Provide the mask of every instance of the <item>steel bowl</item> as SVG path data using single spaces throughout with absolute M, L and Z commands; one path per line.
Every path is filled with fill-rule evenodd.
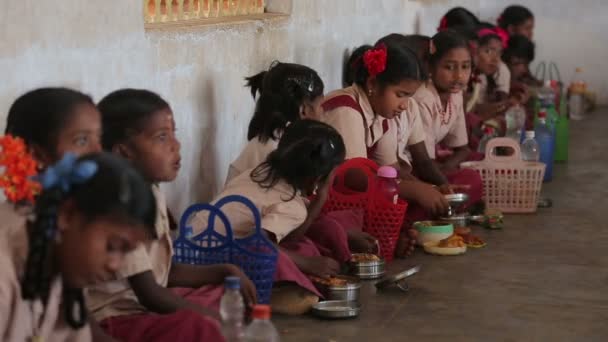
M 381 259 L 376 261 L 352 262 L 349 263 L 350 274 L 364 280 L 376 279 L 380 278 L 384 276 L 386 272 L 385 267 L 385 260 Z
M 466 214 L 462 214 L 458 215 L 455 215 L 448 217 L 441 218 L 440 220 L 448 222 L 452 224 L 455 228 L 460 227 L 466 227 L 475 224 L 482 224 L 484 220 L 484 216 L 473 216 Z
M 312 313 L 316 316 L 321 318 L 330 319 L 338 319 L 353 318 L 358 316 L 360 312 L 361 308 L 360 304 L 358 302 L 350 301 L 325 301 L 315 304 L 312 308 Z
M 322 284 L 316 284 L 319 290 L 326 300 L 331 301 L 339 300 L 346 301 L 350 301 L 359 302 L 361 285 L 360 281 L 358 278 L 346 276 L 338 276 L 335 278 L 343 279 L 347 280 L 347 284 L 343 286 L 328 285 Z
M 449 204 L 449 209 L 448 216 L 452 216 L 452 215 L 457 213 L 462 206 L 469 200 L 469 196 L 467 194 L 463 193 L 459 193 L 457 194 L 450 194 L 444 195 L 445 198 Z

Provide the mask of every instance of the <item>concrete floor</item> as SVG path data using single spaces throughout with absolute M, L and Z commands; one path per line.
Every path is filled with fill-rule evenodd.
M 488 246 L 480 250 L 469 250 L 466 255 L 455 257 L 442 257 L 426 255 L 419 250 L 411 259 L 395 261 L 390 268 L 394 270 L 404 269 L 416 264 L 422 264 L 422 271 L 408 282 L 412 290 L 406 294 L 397 290 L 377 293 L 372 283 L 367 282 L 362 290 L 362 313 L 358 319 L 343 321 L 322 321 L 312 317 L 273 317 L 285 341 L 334 341 L 339 342 L 374 341 L 608 341 L 608 227 L 606 220 L 608 209 L 608 133 L 608 108 L 603 108 L 584 121 L 571 124 L 570 163 L 557 166 L 554 181 L 543 188 L 544 195 L 553 199 L 554 208 L 542 209 L 535 215 L 506 217 L 505 228 L 500 231 L 490 231 L 475 227 L 474 232 L 486 239 Z

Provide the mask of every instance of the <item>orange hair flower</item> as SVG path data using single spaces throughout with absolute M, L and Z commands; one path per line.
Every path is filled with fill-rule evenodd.
M 37 163 L 27 150 L 25 143 L 21 138 L 17 138 L 7 135 L 0 138 L 0 188 L 4 188 L 4 194 L 9 201 L 16 203 L 26 201 L 32 203 L 34 202 L 34 196 L 40 192 L 41 188 L 40 184 L 31 179 L 37 174 Z

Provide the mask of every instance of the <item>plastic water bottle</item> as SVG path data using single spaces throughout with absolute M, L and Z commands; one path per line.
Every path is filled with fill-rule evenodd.
M 377 174 L 378 189 L 380 192 L 390 203 L 397 204 L 399 191 L 397 178 L 398 174 L 396 169 L 390 166 L 383 166 L 378 169 Z
M 570 119 L 578 121 L 584 119 L 584 103 L 583 96 L 586 90 L 586 84 L 582 78 L 582 68 L 577 68 L 572 82 L 569 87 L 569 103 L 568 103 Z
M 525 161 L 534 162 L 538 162 L 540 158 L 540 149 L 538 144 L 535 138 L 535 131 L 526 131 L 524 140 L 521 145 L 522 159 Z
M 225 277 L 225 291 L 220 302 L 220 314 L 222 321 L 222 333 L 226 341 L 227 342 L 241 342 L 243 338 L 243 321 L 245 306 L 240 290 L 240 278 L 236 277 Z
M 546 118 L 547 114 L 546 110 L 540 110 L 538 117 L 539 121 L 535 128 L 535 139 L 539 145 L 540 151 L 540 161 L 546 164 L 546 169 L 544 179 L 545 183 L 552 180 L 552 171 L 554 159 L 554 147 L 555 147 L 553 131 L 552 130 L 547 123 L 547 119 Z
M 518 142 L 520 141 L 525 124 L 526 118 L 526 112 L 521 106 L 517 105 L 512 107 L 505 113 L 506 125 L 506 132 L 505 136 L 513 139 Z
M 484 130 L 484 134 L 479 143 L 478 148 L 478 152 L 481 153 L 486 153 L 486 146 L 488 142 L 492 139 L 496 137 L 495 131 L 493 127 L 487 126 Z
M 256 305 L 253 309 L 253 322 L 246 328 L 244 336 L 244 342 L 279 342 L 280 340 L 278 332 L 270 320 L 271 314 L 271 308 L 267 305 Z

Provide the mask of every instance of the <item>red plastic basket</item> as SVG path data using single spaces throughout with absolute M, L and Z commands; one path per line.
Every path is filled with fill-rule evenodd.
M 334 186 L 330 190 L 328 197 L 323 209 L 324 213 L 338 210 L 355 209 L 364 210 L 364 225 L 363 230 L 379 240 L 381 256 L 388 262 L 393 261 L 394 253 L 408 206 L 407 202 L 399 199 L 397 204 L 391 203 L 376 190 L 376 173 L 379 165 L 368 159 L 362 158 L 354 158 L 345 162 L 336 170 Z M 368 176 L 368 186 L 366 192 L 357 192 L 347 189 L 344 185 L 344 175 L 346 171 L 354 168 L 361 169 Z

